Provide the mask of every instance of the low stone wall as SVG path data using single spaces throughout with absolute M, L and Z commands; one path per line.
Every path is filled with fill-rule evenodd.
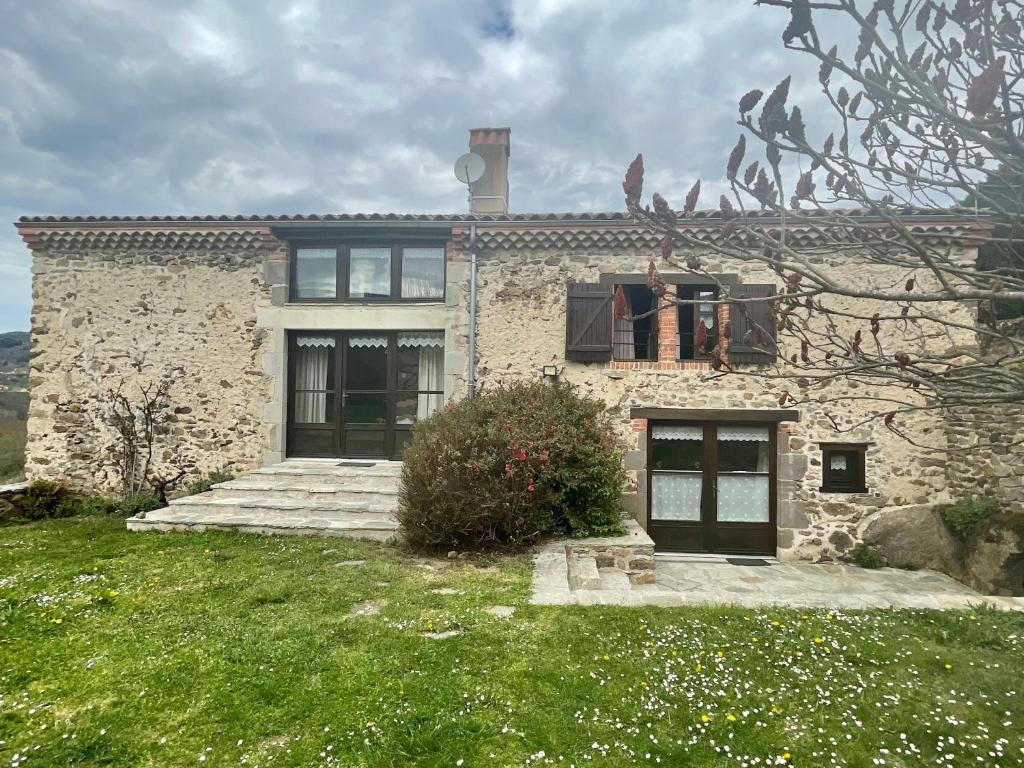
M 13 508 L 15 502 L 24 496 L 29 484 L 25 482 L 20 483 L 4 484 L 0 484 L 0 521 L 6 520 Z
M 626 520 L 625 524 L 627 531 L 624 536 L 570 540 L 564 544 L 567 560 L 593 559 L 597 568 L 615 568 L 626 573 L 632 584 L 655 584 L 654 557 L 654 542 L 634 520 Z M 584 585 L 579 588 L 589 588 Z

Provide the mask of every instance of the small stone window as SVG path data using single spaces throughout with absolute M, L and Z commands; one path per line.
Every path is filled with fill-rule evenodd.
M 822 470 L 823 482 L 819 491 L 833 493 L 866 493 L 865 455 L 869 444 L 863 443 L 820 443 L 822 454 Z

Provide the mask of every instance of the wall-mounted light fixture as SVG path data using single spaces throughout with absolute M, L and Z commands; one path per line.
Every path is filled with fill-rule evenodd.
M 555 365 L 545 365 L 542 369 L 542 375 L 546 378 L 557 378 L 559 375 L 559 368 Z

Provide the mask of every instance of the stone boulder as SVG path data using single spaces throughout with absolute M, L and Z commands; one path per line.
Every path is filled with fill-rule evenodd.
M 900 568 L 936 570 L 957 577 L 961 574 L 963 569 L 960 560 L 960 545 L 947 528 L 937 507 L 930 505 L 915 505 L 911 506 L 883 508 L 867 520 L 860 537 L 865 543 L 875 547 L 888 565 Z
M 1001 513 L 985 520 L 967 543 L 964 559 L 965 580 L 971 587 L 987 594 L 1010 595 L 1024 595 L 1024 514 Z

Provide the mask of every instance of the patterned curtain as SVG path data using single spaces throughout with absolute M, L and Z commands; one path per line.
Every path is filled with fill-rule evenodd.
M 691 426 L 654 425 L 652 435 L 653 439 L 666 440 L 688 440 L 703 441 L 703 433 L 704 431 L 702 426 Z
M 740 442 L 757 443 L 756 466 L 749 472 L 720 473 L 717 478 L 718 488 L 718 502 L 717 519 L 722 522 L 739 522 L 764 523 L 769 521 L 769 426 L 719 426 L 718 431 L 718 442 Z
M 765 475 L 718 474 L 718 504 L 717 519 L 722 522 L 744 522 L 765 523 L 769 521 L 769 477 Z
M 657 520 L 674 520 L 699 521 L 701 517 L 701 502 L 703 478 L 703 473 L 688 473 L 672 474 L 656 473 L 651 476 L 651 518 Z

